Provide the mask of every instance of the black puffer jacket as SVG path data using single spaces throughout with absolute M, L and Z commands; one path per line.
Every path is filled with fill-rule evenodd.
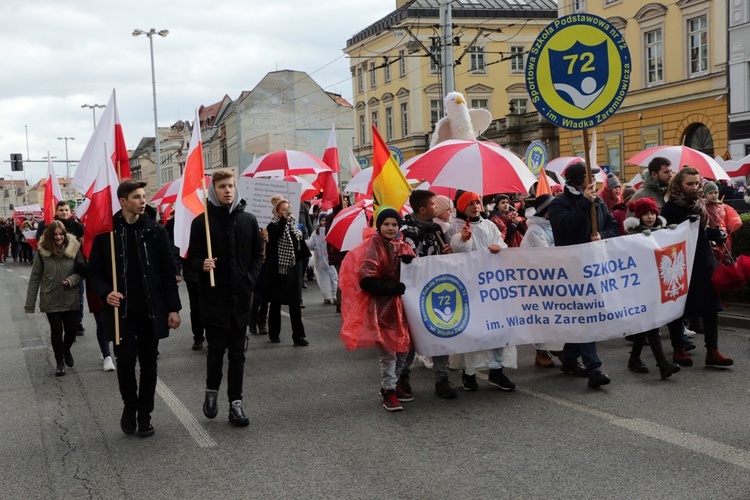
M 233 317 L 237 327 L 243 328 L 249 323 L 250 317 L 251 295 L 259 275 L 263 259 L 263 246 L 259 228 L 255 215 L 245 212 L 246 202 L 242 199 L 231 214 L 226 207 L 218 207 L 209 202 L 208 210 L 212 249 L 212 256 L 217 259 L 214 273 L 215 287 L 210 287 L 210 275 L 202 270 L 203 262 L 208 256 L 205 222 L 203 216 L 196 217 L 192 222 L 188 257 L 185 262 L 187 268 L 199 274 L 200 290 L 200 306 L 201 320 L 204 324 L 222 328 L 229 328 Z
M 139 219 L 137 232 L 139 261 L 143 282 L 142 288 L 145 293 L 150 317 L 153 322 L 154 332 L 157 339 L 169 337 L 168 316 L 170 312 L 178 312 L 181 308 L 176 279 L 176 272 L 171 252 L 171 247 L 165 228 L 155 221 L 156 213 L 152 207 L 147 206 L 146 211 Z M 106 296 L 113 291 L 110 236 L 108 232 L 95 237 L 89 259 L 89 284 L 104 303 L 104 318 L 106 331 L 110 340 L 114 340 L 114 321 L 113 308 L 106 303 Z M 127 266 L 127 232 L 122 212 L 118 211 L 114 216 L 114 236 L 117 284 L 118 290 L 125 298 L 118 309 L 121 318 L 127 318 L 128 287 L 125 278 Z
M 590 242 L 591 230 L 591 212 L 592 202 L 585 198 L 582 193 L 566 185 L 563 193 L 552 201 L 548 210 L 550 222 L 554 236 L 555 246 L 565 246 Z M 602 200 L 595 197 L 597 221 L 597 229 L 602 239 L 620 236 L 620 230 L 619 225 Z

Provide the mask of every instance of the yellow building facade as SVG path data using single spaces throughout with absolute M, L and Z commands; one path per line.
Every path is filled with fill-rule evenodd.
M 440 48 L 439 17 L 437 2 L 429 0 L 398 0 L 395 11 L 348 39 L 344 51 L 349 59 L 352 77 L 355 126 L 354 152 L 363 167 L 367 166 L 372 154 L 372 125 L 376 126 L 388 145 L 399 150 L 404 160 L 426 151 L 434 125 L 443 115 Z M 524 81 L 525 54 L 541 29 L 557 17 L 557 3 L 550 0 L 530 0 L 522 2 L 500 2 L 495 0 L 452 1 L 453 29 L 453 60 L 457 62 L 455 68 L 455 89 L 464 95 L 469 107 L 489 109 L 496 121 L 510 114 L 524 114 L 535 111 L 528 97 Z M 436 53 L 437 61 L 429 56 Z
M 633 65 L 628 95 L 615 115 L 596 128 L 597 138 L 597 160 L 600 165 L 606 165 L 626 182 L 641 171 L 641 167 L 626 164 L 626 160 L 645 148 L 657 145 L 686 145 L 702 151 L 711 156 L 724 155 L 728 147 L 727 1 L 683 0 L 662 3 L 643 0 L 575 0 L 560 2 L 559 16 L 585 11 L 604 18 L 619 29 L 627 41 Z M 561 156 L 584 155 L 583 140 L 581 131 L 559 129 Z

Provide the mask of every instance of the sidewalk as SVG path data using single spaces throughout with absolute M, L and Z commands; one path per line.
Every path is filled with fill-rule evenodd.
M 750 304 L 734 303 L 726 303 L 724 311 L 720 312 L 718 320 L 719 326 L 744 329 L 750 327 Z

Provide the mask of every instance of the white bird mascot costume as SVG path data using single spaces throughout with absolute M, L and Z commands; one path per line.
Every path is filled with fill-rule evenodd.
M 444 108 L 446 115 L 437 122 L 430 145 L 430 149 L 442 142 L 448 140 L 474 140 L 489 127 L 492 120 L 492 114 L 487 109 L 469 109 L 462 94 L 458 92 L 451 92 L 444 98 Z

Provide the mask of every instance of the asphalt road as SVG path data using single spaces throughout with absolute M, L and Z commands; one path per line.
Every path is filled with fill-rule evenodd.
M 182 313 L 183 325 L 160 345 L 159 382 L 153 422 L 157 434 L 147 439 L 124 435 L 118 427 L 121 408 L 115 373 L 102 372 L 91 314 L 85 317 L 86 334 L 72 347 L 77 364 L 63 378 L 56 378 L 46 316 L 22 312 L 29 267 L 11 263 L 0 266 L 0 398 L 3 417 L 0 421 L 0 498 L 617 498 L 750 498 L 750 454 L 748 330 L 721 328 L 721 350 L 737 360 L 733 369 L 686 368 L 666 381 L 660 380 L 648 349 L 643 356 L 653 373 L 639 376 L 626 370 L 629 345 L 622 339 L 599 343 L 599 352 L 613 383 L 600 390 L 588 390 L 585 380 L 533 365 L 534 348 L 519 347 L 519 369 L 506 371 L 519 388 L 510 393 L 491 388 L 481 379 L 478 393 L 460 392 L 457 400 L 447 401 L 434 397 L 431 371 L 416 367 L 412 379 L 416 399 L 400 413 L 385 412 L 377 395 L 379 380 L 377 356 L 373 351 L 347 352 L 338 338 L 340 319 L 332 306 L 324 306 L 314 282 L 305 293 L 304 320 L 310 347 L 293 348 L 288 318 L 283 318 L 282 344 L 269 344 L 266 338 L 250 336 L 245 373 L 245 403 L 252 425 L 236 429 L 227 422 L 226 385 L 222 386 L 218 418 L 209 421 L 201 413 L 205 375 L 205 351 L 193 352 L 187 310 Z M 460 373 L 451 373 L 452 380 L 460 390 Z M 699 346 L 694 357 L 700 362 L 705 350 Z M 183 302 L 187 308 L 186 288 L 180 285 Z

